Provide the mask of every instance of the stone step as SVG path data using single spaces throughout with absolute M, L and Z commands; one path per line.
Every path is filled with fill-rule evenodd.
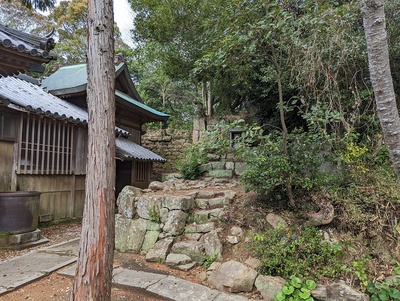
M 197 198 L 195 201 L 197 207 L 204 210 L 204 209 L 208 209 L 223 208 L 230 203 L 229 199 L 228 199 L 224 197 L 214 197 L 216 198 L 211 198 L 207 199 Z
M 184 254 L 175 253 L 171 253 L 166 257 L 166 261 L 165 262 L 167 266 L 176 267 L 174 266 L 184 265 L 192 262 L 192 260 L 188 255 Z
M 233 176 L 233 170 L 210 170 L 208 173 L 209 178 L 210 177 L 219 178 L 232 178 Z
M 191 224 L 187 224 L 185 228 L 185 232 L 186 234 L 193 233 L 207 233 L 213 231 L 211 230 L 215 230 L 215 223 L 213 222 L 206 223 L 202 224 L 196 223 L 195 222 Z
M 206 223 L 219 221 L 224 214 L 224 210 L 220 208 L 214 208 L 216 209 L 204 210 L 198 210 L 191 213 L 190 218 L 190 222 L 194 222 L 200 224 L 204 224 Z

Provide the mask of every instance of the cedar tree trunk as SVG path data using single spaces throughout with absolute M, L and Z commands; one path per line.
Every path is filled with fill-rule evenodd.
M 384 9 L 384 0 L 361 0 L 362 11 L 368 54 L 369 67 L 371 80 L 375 96 L 377 111 L 386 145 L 387 145 L 397 178 L 400 178 L 400 121 L 396 103 L 395 96 L 390 67 Z
M 92 301 L 111 300 L 111 286 L 114 251 L 114 220 L 115 197 L 114 192 L 115 178 L 115 71 L 113 62 L 114 52 L 113 27 L 113 0 L 88 0 L 88 78 L 87 97 L 89 118 L 88 127 L 88 150 L 85 203 L 78 261 L 71 300 L 78 301 Z

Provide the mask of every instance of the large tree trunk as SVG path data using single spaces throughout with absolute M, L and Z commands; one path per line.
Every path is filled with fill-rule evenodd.
M 86 181 L 86 189 L 85 204 L 79 253 L 73 290 L 71 300 L 79 301 L 102 300 L 111 300 L 111 286 L 114 251 L 114 218 L 115 198 L 114 194 L 115 178 L 115 73 L 113 61 L 114 42 L 113 37 L 113 0 L 88 0 L 88 88 L 87 97 L 89 118 L 88 127 L 88 155 Z
M 395 95 L 390 68 L 384 8 L 384 0 L 361 0 L 362 11 L 363 15 L 365 34 L 367 44 L 369 67 L 371 80 L 375 96 L 377 111 L 385 141 L 389 151 L 397 177 L 400 178 L 400 120 L 395 99 Z

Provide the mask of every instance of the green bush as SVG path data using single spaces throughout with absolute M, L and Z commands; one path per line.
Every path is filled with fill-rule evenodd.
M 293 229 L 270 229 L 262 234 L 254 234 L 250 248 L 256 252 L 261 262 L 261 266 L 259 272 L 264 275 L 280 276 L 286 279 L 292 276 L 303 277 L 309 277 L 317 279 L 322 276 L 334 277 L 346 273 L 349 269 L 340 261 L 342 254 L 341 247 L 339 243 L 334 244 L 324 241 L 320 232 L 314 227 L 304 227 Z
M 287 140 L 288 154 L 286 156 L 283 150 L 282 137 L 279 132 L 274 132 L 267 135 L 260 135 L 258 138 L 258 145 L 255 147 L 248 147 L 247 138 L 251 137 L 251 142 L 254 142 L 254 134 L 245 134 L 241 146 L 242 157 L 247 164 L 248 168 L 241 177 L 241 179 L 247 191 L 251 190 L 261 194 L 269 194 L 277 189 L 281 187 L 285 188 L 289 185 L 295 188 L 308 191 L 321 189 L 334 184 L 340 179 L 340 175 L 333 171 L 321 169 L 321 166 L 325 163 L 333 162 L 335 158 L 332 150 L 332 137 L 324 134 L 316 130 L 307 132 L 297 129 L 290 133 Z
M 194 143 L 191 147 L 186 150 L 183 159 L 180 161 L 179 165 L 179 169 L 180 173 L 184 179 L 188 179 L 193 180 L 202 174 L 201 173 L 198 165 L 202 163 L 201 156 L 202 158 L 201 154 L 197 148 L 195 144 Z

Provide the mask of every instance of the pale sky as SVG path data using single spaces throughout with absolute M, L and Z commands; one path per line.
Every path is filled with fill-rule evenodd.
M 126 44 L 127 44 L 132 47 L 133 47 L 133 43 L 131 38 L 130 37 L 130 30 L 133 29 L 133 12 L 127 0 L 114 0 L 114 18 L 121 32 L 122 38 Z
M 133 47 L 133 43 L 131 38 L 130 37 L 130 30 L 133 29 L 133 12 L 128 2 L 128 0 L 114 0 L 114 19 L 120 29 L 123 41 L 130 46 Z M 61 0 L 57 0 L 56 7 L 60 1 Z M 46 11 L 44 14 L 48 14 Z

